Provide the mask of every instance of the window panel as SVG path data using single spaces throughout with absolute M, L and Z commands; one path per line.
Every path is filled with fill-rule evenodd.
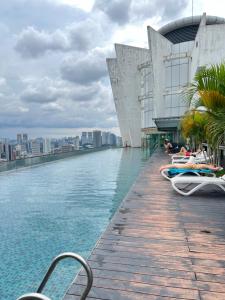
M 165 67 L 170 67 L 171 65 L 171 61 L 172 60 L 168 61 L 169 60 L 165 61 Z
M 171 95 L 166 95 L 165 98 L 165 106 L 166 108 L 171 107 Z
M 172 86 L 179 86 L 179 72 L 180 74 L 179 69 L 179 65 L 175 65 L 177 66 L 173 66 L 172 69 Z
M 180 96 L 179 94 L 173 94 L 172 97 L 172 102 L 171 106 L 174 107 L 180 106 L 180 101 L 181 103 L 180 99 L 179 95 Z
M 168 109 L 168 106 L 165 110 L 165 117 L 170 117 L 171 115 L 171 108 L 169 107 Z
M 181 64 L 180 63 L 180 59 L 173 59 L 172 62 L 172 66 L 177 65 Z
M 172 80 L 171 75 L 171 67 L 167 67 L 166 70 L 166 79 L 165 77 L 166 82 L 165 86 L 167 87 L 171 87 L 171 78 Z
M 182 64 L 180 67 L 180 85 L 183 86 L 187 85 L 188 81 L 188 64 Z
M 179 107 L 173 107 L 171 110 L 172 117 L 173 116 L 178 116 L 179 114 Z

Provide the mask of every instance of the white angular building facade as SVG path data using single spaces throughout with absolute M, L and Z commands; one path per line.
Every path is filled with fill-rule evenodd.
M 166 25 L 157 31 L 149 26 L 147 28 L 149 49 L 146 49 L 118 44 L 115 45 L 116 58 L 107 58 L 107 64 L 115 105 L 124 146 L 140 147 L 142 138 L 147 134 L 151 134 L 163 132 L 170 132 L 176 135 L 180 118 L 188 108 L 183 98 L 182 91 L 192 80 L 198 68 L 216 63 L 220 63 L 225 60 L 225 19 L 204 14 L 201 16 L 196 16 L 181 19 Z

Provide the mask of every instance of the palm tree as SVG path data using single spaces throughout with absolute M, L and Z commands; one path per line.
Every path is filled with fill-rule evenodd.
M 207 125 L 205 125 L 205 132 L 208 143 L 215 149 L 224 142 L 225 124 L 225 63 L 220 64 L 207 67 L 201 68 L 196 74 L 193 82 L 187 89 L 184 94 L 189 101 L 191 109 L 195 109 L 199 106 L 204 106 L 206 111 L 207 117 Z
M 206 140 L 206 128 L 208 119 L 206 113 L 201 113 L 195 110 L 191 110 L 187 112 L 181 120 L 181 128 L 182 134 L 184 138 L 190 138 L 191 140 L 192 148 L 196 150 L 198 149 L 196 148 L 201 148 L 201 144 Z

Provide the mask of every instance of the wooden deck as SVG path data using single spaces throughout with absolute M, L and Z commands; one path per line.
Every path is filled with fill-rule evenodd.
M 198 299 L 205 300 L 225 300 L 225 195 L 221 193 L 204 193 L 186 197 L 179 195 L 171 189 L 170 182 L 161 177 L 158 170 L 160 165 L 168 162 L 168 158 L 159 152 L 154 154 L 118 210 L 107 229 L 98 242 L 89 259 L 94 275 L 94 281 L 92 289 L 87 299 L 132 300 Z M 78 300 L 87 279 L 82 271 L 65 296 L 64 300 Z

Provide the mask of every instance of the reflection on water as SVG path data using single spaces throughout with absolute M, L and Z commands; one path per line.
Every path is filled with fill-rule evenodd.
M 0 294 L 2 299 L 11 300 L 26 292 L 32 292 L 36 290 L 52 258 L 62 252 L 69 251 L 77 252 L 83 256 L 87 257 L 100 235 L 105 229 L 110 219 L 123 199 L 147 158 L 140 149 L 111 149 L 104 151 L 93 153 L 31 168 L 0 174 L 0 181 L 1 190 L 0 197 L 0 237 L 1 241 L 0 248 L 0 270 L 1 274 L 0 283 Z M 70 261 L 61 263 L 44 293 L 52 299 L 59 300 L 63 293 L 78 269 L 78 265 Z

